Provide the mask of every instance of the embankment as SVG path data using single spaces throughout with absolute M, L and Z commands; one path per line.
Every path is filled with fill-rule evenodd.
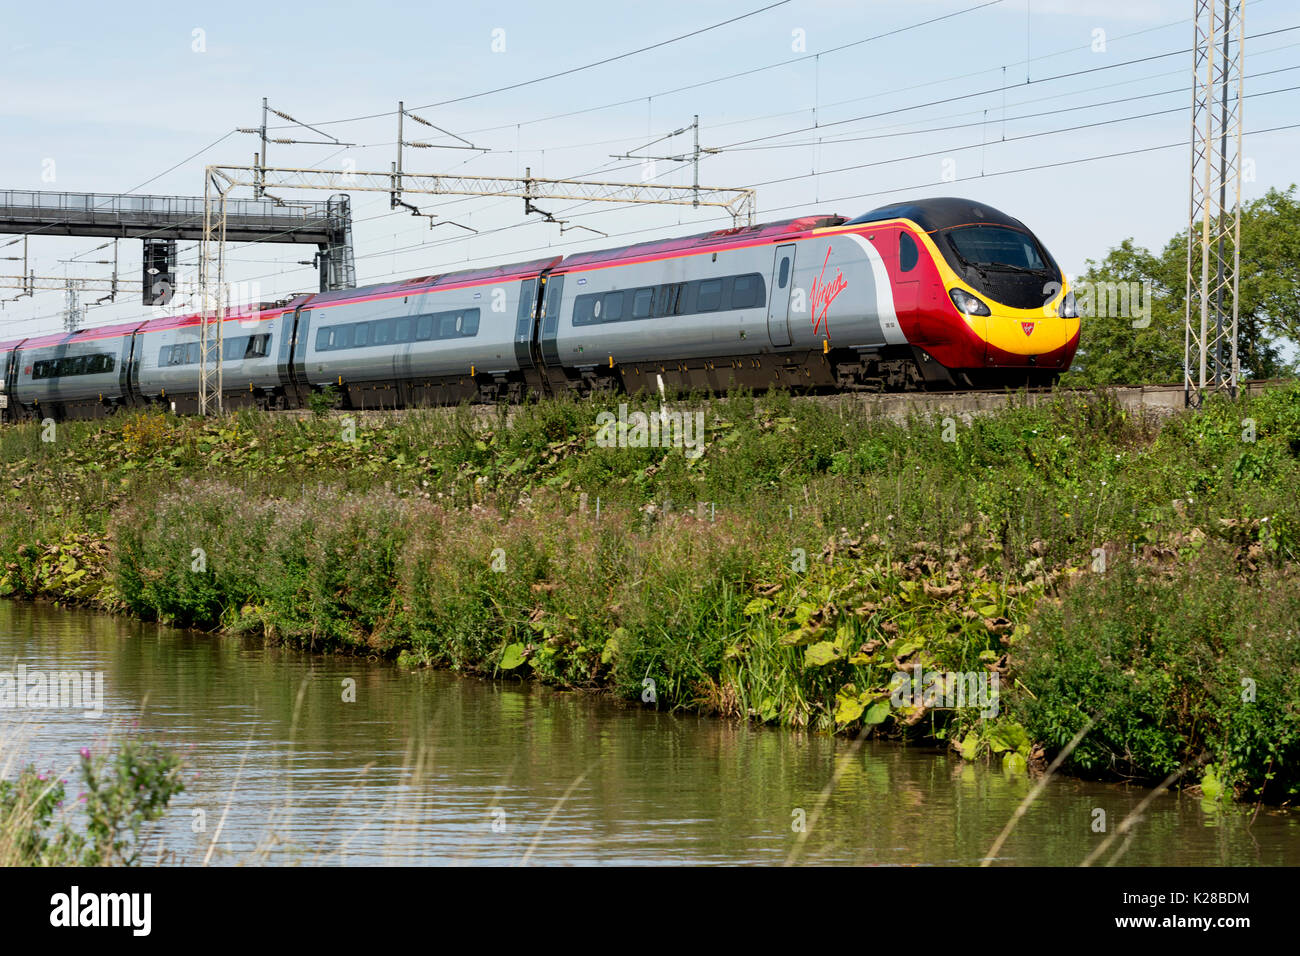
M 142 416 L 1 431 L 0 593 L 87 605 L 198 628 L 257 632 L 284 644 L 604 691 L 657 706 L 843 733 L 872 732 L 950 744 L 968 759 L 999 758 L 1011 770 L 1049 758 L 1091 719 L 1094 723 L 1064 767 L 1075 773 L 1155 781 L 1189 763 L 1206 793 L 1289 803 L 1300 790 L 1300 385 L 1159 419 L 1128 413 L 1104 393 L 1010 407 L 972 420 L 895 420 L 779 395 L 673 403 L 673 410 L 703 415 L 703 448 L 609 446 L 596 415 L 616 406 L 554 401 L 495 417 L 462 409 L 410 413 L 389 419 L 245 414 L 219 421 Z M 954 707 L 941 684 L 900 705 L 890 680 L 919 670 L 976 686 L 998 681 L 1000 698 Z

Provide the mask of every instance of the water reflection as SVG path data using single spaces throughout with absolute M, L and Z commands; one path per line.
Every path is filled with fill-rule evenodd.
M 849 753 L 850 742 L 650 711 L 584 695 L 432 672 L 407 673 L 382 662 L 312 656 L 90 614 L 0 602 L 0 671 L 14 666 L 105 671 L 105 714 L 97 720 L 76 709 L 0 713 L 0 765 L 10 774 L 17 759 L 62 771 L 75 763 L 78 748 L 115 734 L 141 734 L 184 750 L 194 777 L 158 831 L 156 844 L 170 861 L 228 863 L 281 863 L 781 863 L 794 852 L 799 863 L 974 864 L 982 857 L 1030 786 L 1027 779 L 922 750 L 869 742 L 848 758 L 833 793 L 823 796 L 837 761 Z M 1300 831 L 1295 814 L 1267 810 L 1208 816 L 1195 798 L 1167 795 L 1156 800 L 1121 859 L 1127 864 L 1300 864 Z M 1075 865 L 1103 838 L 1091 828 L 1098 808 L 1114 827 L 1145 795 L 1142 790 L 1063 779 L 1050 785 L 1002 849 L 1004 862 Z M 794 830 L 801 816 L 814 824 L 801 842 Z M 355 681 L 355 703 L 343 702 L 347 681 Z M 202 811 L 204 831 L 194 832 L 196 811 Z

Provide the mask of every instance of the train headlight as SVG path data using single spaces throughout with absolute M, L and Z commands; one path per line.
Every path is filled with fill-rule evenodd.
M 958 288 L 952 288 L 949 294 L 954 305 L 962 313 L 975 316 L 989 316 L 991 312 L 987 305 L 977 297 Z
M 1072 291 L 1066 294 L 1060 306 L 1058 316 L 1065 318 L 1079 318 L 1075 296 Z

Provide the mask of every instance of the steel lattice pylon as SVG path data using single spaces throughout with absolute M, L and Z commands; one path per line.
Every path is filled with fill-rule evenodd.
M 1241 186 L 1242 93 L 1244 60 L 1244 20 L 1241 0 L 1195 0 L 1194 77 L 1192 111 L 1190 198 L 1185 309 L 1185 397 L 1188 405 L 1199 406 L 1207 393 L 1225 392 L 1236 395 L 1239 375 L 1238 338 L 1238 290 Z

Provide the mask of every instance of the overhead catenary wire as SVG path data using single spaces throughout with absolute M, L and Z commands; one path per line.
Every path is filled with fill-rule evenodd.
M 726 79 L 748 75 L 766 69 L 776 68 L 780 66 L 785 66 L 807 59 L 811 59 L 831 51 L 823 51 L 818 54 L 810 54 L 806 57 L 800 57 L 785 61 L 765 67 L 760 67 L 731 74 L 724 77 L 717 78 L 716 82 L 721 82 Z M 769 143 L 765 145 L 760 145 L 756 142 L 742 140 L 738 142 L 749 142 L 753 143 L 752 147 L 736 145 L 730 148 L 735 152 L 746 151 L 751 148 L 755 149 L 770 148 L 781 148 L 787 144 Z M 842 139 L 823 139 L 823 143 L 828 146 L 832 146 L 840 142 L 850 143 L 851 142 L 859 141 L 863 138 L 879 138 L 875 136 L 870 137 L 850 137 Z M 1097 68 L 1086 70 L 1068 74 L 1063 74 L 1051 77 L 1041 77 L 1033 83 L 1047 82 L 1056 79 L 1060 79 L 1066 76 L 1077 75 L 1084 73 L 1096 72 Z M 1051 115 L 1058 112 L 1066 112 L 1066 110 L 1052 110 L 1037 114 L 1031 114 L 1024 116 L 1015 116 L 1005 117 L 1009 121 L 1014 121 L 1018 119 L 1029 119 L 1041 115 Z M 1186 21 L 1176 21 L 1171 24 L 1163 24 L 1147 28 L 1141 31 L 1137 31 L 1133 34 L 1125 34 L 1121 36 L 1128 36 L 1142 34 L 1165 28 L 1181 22 L 1187 22 Z M 945 19 L 950 16 L 954 16 L 987 6 L 993 6 L 993 3 L 987 3 L 961 10 L 937 19 Z M 762 137 L 763 140 L 777 139 L 796 134 L 798 130 L 792 130 L 781 133 L 777 133 L 773 134 L 769 137 Z M 419 243 L 409 248 L 414 249 L 436 247 L 446 244 L 443 242 L 430 242 L 428 243 Z M 1113 68 L 1119 66 L 1135 63 L 1145 62 L 1153 58 L 1146 57 L 1117 64 L 1107 64 L 1107 68 Z M 445 203 L 435 204 L 430 208 L 442 208 L 457 203 L 473 201 L 470 199 L 457 199 Z M 913 130 L 900 132 L 898 136 L 909 135 L 922 135 L 928 132 L 933 132 L 937 130 Z M 183 160 L 174 166 L 147 181 L 146 184 L 174 170 L 189 160 Z M 606 212 L 614 212 L 626 207 L 617 206 L 604 209 L 589 214 L 596 215 Z M 786 177 L 767 181 L 768 183 L 785 182 L 799 179 L 807 177 Z M 841 48 L 845 48 L 867 42 L 876 37 L 870 37 L 847 44 L 843 44 Z M 753 122 L 758 120 L 751 119 L 749 120 L 738 120 L 716 125 L 716 126 L 729 125 L 736 125 L 745 122 Z M 353 221 L 357 222 L 363 222 L 385 218 L 385 215 L 383 214 Z M 1050 130 L 1028 135 L 1032 136 L 1047 135 L 1052 135 L 1061 131 L 1057 130 Z M 854 117 L 847 120 L 838 121 L 844 124 L 863 121 L 863 117 Z M 383 252 L 372 254 L 375 256 L 395 254 L 397 250 L 387 250 Z M 867 97 L 855 98 L 855 100 L 843 101 L 841 102 L 854 102 L 861 99 L 867 99 L 884 94 L 877 93 Z M 651 97 L 640 96 L 625 102 L 640 102 Z M 891 162 L 900 162 L 905 161 L 912 157 L 898 157 L 888 161 Z M 528 223 L 521 223 L 511 226 L 503 227 L 502 232 L 506 229 L 522 227 Z M 820 175 L 832 175 L 838 170 L 822 170 Z M 536 83 L 541 81 L 564 73 L 560 74 L 552 74 L 547 77 L 540 77 L 536 79 Z M 242 246 L 251 246 L 263 240 L 254 240 L 240 245 Z M 919 24 L 915 24 L 903 29 L 910 29 L 914 28 L 925 23 L 933 22 L 933 19 Z M 909 107 L 906 109 L 919 109 L 931 104 L 920 104 L 914 107 Z M 500 87 L 499 90 L 489 90 L 477 95 L 487 95 L 490 93 L 505 89 Z M 787 114 L 768 114 L 769 116 L 780 115 L 793 115 L 801 111 L 791 111 Z M 929 85 L 933 83 L 945 82 L 945 80 L 941 79 L 931 81 L 922 85 Z M 1059 95 L 1074 95 L 1080 91 L 1068 91 Z M 690 87 L 683 87 L 678 89 L 695 88 L 702 84 L 691 84 Z M 1266 36 L 1274 32 L 1286 32 L 1284 31 L 1269 31 L 1269 33 L 1257 34 L 1260 36 Z M 587 67 L 593 66 L 598 64 L 615 58 L 607 58 L 606 61 L 597 61 L 597 64 L 588 64 Z M 425 109 L 442 104 L 429 104 L 428 106 L 416 108 Z M 233 134 L 228 133 L 219 140 L 213 146 Z M 489 230 L 483 234 L 490 235 L 495 233 L 499 230 Z M 553 152 L 567 147 L 549 147 Z M 1165 95 L 1164 93 L 1145 94 L 1145 96 L 1152 96 Z M 860 167 L 843 167 L 841 171 L 845 171 Z M 506 153 L 513 152 L 510 150 L 500 150 L 493 152 Z M 821 124 L 813 129 L 820 129 L 825 125 L 835 125 L 833 124 Z M 1124 102 L 1137 97 L 1114 101 L 1112 102 Z M 869 116 L 874 117 L 888 114 L 869 114 Z M 632 137 L 628 137 L 619 141 L 624 142 L 629 141 Z M 951 99 L 945 99 L 934 102 L 949 102 Z M 364 255 L 357 258 L 371 258 L 371 255 Z M 823 110 L 834 104 L 827 104 L 822 107 Z M 507 124 L 508 126 L 517 128 L 518 124 Z M 638 51 L 630 51 L 628 55 L 633 55 Z M 1089 108 L 1089 106 L 1082 106 L 1077 109 L 1084 109 Z M 962 146 L 955 149 L 965 149 L 970 147 Z M 375 116 L 390 115 L 392 114 L 374 114 Z M 1033 57 L 1032 60 L 1038 60 L 1043 57 Z M 907 87 L 913 89 L 918 88 L 914 85 Z M 1259 0 L 1248 0 L 1248 2 L 1259 2 Z M 1043 54 L 1044 58 L 1054 54 Z M 999 92 L 1003 91 L 1005 87 L 999 87 Z M 565 243 L 562 245 L 572 245 L 577 243 Z M 974 72 L 965 76 L 976 75 Z M 775 207 L 778 209 L 791 207 Z M 447 244 L 454 240 L 446 240 Z M 1296 29 L 1295 27 L 1285 28 L 1286 29 Z M 1173 54 L 1163 54 L 1164 57 Z M 578 149 L 580 144 L 573 147 Z M 977 124 L 963 124 L 968 126 Z M 367 148 L 369 147 L 363 146 L 357 148 Z M 525 124 L 533 121 L 524 121 Z M 657 228 L 670 228 L 668 227 L 654 227 Z M 1123 37 L 1115 37 L 1114 39 L 1119 39 Z M 470 133 L 476 132 L 471 129 Z M 1020 137 L 1014 137 L 1013 139 L 1022 138 Z M 665 43 L 673 41 L 662 41 Z M 657 95 L 667 95 L 665 94 L 654 94 Z M 1092 107 L 1098 104 L 1091 104 Z M 1146 115 L 1156 115 L 1154 114 L 1143 114 Z M 1018 104 L 1009 104 L 1013 106 Z M 705 81 L 708 82 L 714 82 L 716 81 Z M 249 261 L 257 261 L 255 260 L 246 260 Z M 959 128 L 955 126 L 953 128 Z M 1138 152 L 1144 152 L 1144 150 Z
M 1186 146 L 1186 142 L 1182 141 L 1101 154 L 984 173 L 980 175 L 955 178 L 952 182 L 966 182 L 1119 158 L 1129 157 Z M 826 199 L 822 203 L 836 203 L 933 188 L 935 184 L 931 181 Z M 1253 131 L 1251 136 L 1259 136 L 1284 131 L 1300 129 L 1300 122 Z M 662 232 L 667 226 L 655 226 L 644 229 L 614 234 L 611 238 L 620 238 L 654 232 Z M 768 211 L 774 213 L 807 208 L 806 201 L 772 208 Z M 532 251 L 535 246 L 498 254 L 502 257 L 525 255 Z M 709 222 L 724 222 L 723 217 L 711 216 L 700 220 L 696 225 L 702 225 Z M 585 239 L 566 243 L 557 243 L 547 248 L 575 245 L 591 241 Z M 442 268 L 440 264 L 428 268 Z M 502 231 L 515 227 L 502 227 Z M 440 245 L 444 243 L 438 242 L 429 245 Z
M 581 72 L 632 57 L 712 31 L 755 16 L 791 2 L 791 0 L 777 0 L 765 6 L 671 38 L 575 67 L 534 78 L 410 108 L 416 110 L 425 110 L 467 101 L 540 83 Z M 339 125 L 366 120 L 396 116 L 398 111 L 382 111 L 357 117 L 315 122 L 313 126 Z M 985 5 L 1002 2 L 1002 0 L 990 0 Z
M 546 115 L 532 119 L 467 130 L 467 135 L 529 126 L 660 98 L 816 58 L 820 53 L 785 60 L 767 66 L 725 75 L 683 86 L 585 108 Z M 826 109 L 848 104 L 983 75 L 1003 69 L 1009 64 L 934 79 L 822 105 Z M 1187 17 L 1113 37 L 1110 42 L 1126 39 L 1192 22 Z M 1090 43 L 1060 49 L 1031 58 L 1031 63 L 1089 49 Z M 799 110 L 783 111 L 752 118 L 758 120 L 807 112 L 805 108 Z M 750 119 L 713 124 L 713 128 L 752 121 Z M 1246 5 L 1252 6 L 1266 0 L 1246 0 Z M 879 37 L 873 36 L 856 42 L 863 43 Z M 971 12 L 974 8 L 967 8 L 957 13 Z M 909 29 L 925 24 L 913 24 Z
M 859 46 L 872 41 L 892 36 L 964 14 L 977 11 L 986 7 L 995 5 L 1002 0 L 992 0 L 988 2 L 979 4 L 936 17 L 910 24 L 888 31 L 863 38 L 817 53 L 794 58 L 736 73 L 729 74 L 696 84 L 692 84 L 686 87 L 681 87 L 651 95 L 652 98 L 699 87 L 700 86 L 748 75 L 788 65 L 810 59 L 816 59 L 822 55 L 841 51 Z M 574 72 L 578 69 L 584 69 L 627 56 L 669 44 L 719 27 L 757 14 L 779 4 L 774 4 L 755 11 L 709 27 L 673 38 L 645 48 L 596 62 L 580 68 L 566 72 Z M 239 130 L 231 130 L 208 146 L 147 180 L 129 191 L 133 192 L 171 172 L 198 156 L 214 147 L 237 132 Z M 313 125 L 328 125 L 365 119 L 396 115 L 396 111 L 386 111 L 362 117 L 354 117 L 348 120 L 324 121 Z M 1120 36 L 1114 39 L 1121 39 L 1125 37 L 1139 35 L 1179 23 L 1186 22 L 1186 18 L 1169 24 L 1160 25 Z M 509 125 L 516 127 L 536 121 L 522 121 L 523 122 Z M 427 109 L 441 104 L 430 104 L 423 107 L 416 107 L 416 109 Z M 55 223 L 50 223 L 31 231 L 39 231 L 39 229 L 48 228 Z M 646 97 L 638 97 L 634 99 L 620 102 L 637 102 Z M 1107 65 L 1107 68 L 1124 65 L 1130 61 L 1125 61 L 1124 63 Z M 291 125 L 305 125 L 295 119 Z M 1248 0 L 1249 3 L 1255 3 L 1262 2 L 1262 0 Z M 964 76 L 979 75 L 979 73 L 964 74 Z M 484 130 L 469 130 L 470 134 Z M 486 91 L 482 94 L 475 94 L 475 96 L 484 95 L 491 91 Z M 534 82 L 538 82 L 549 77 L 543 77 Z M 1043 78 L 1040 82 L 1054 78 Z M 1046 56 L 1052 56 L 1058 54 L 1047 54 Z M 269 127 L 272 128 L 289 128 L 285 127 Z M 919 105 L 911 108 L 921 108 Z M 930 81 L 934 83 L 943 81 Z M 507 127 L 495 127 L 499 128 L 509 128 Z M 832 106 L 837 104 L 827 104 Z M 357 148 L 367 148 L 363 146 Z M 1163 54 L 1166 56 L 1171 54 Z
M 900 156 L 811 173 L 805 173 L 747 184 L 750 188 L 804 180 L 818 176 L 832 175 L 872 167 L 910 161 L 931 156 L 948 154 L 978 148 L 985 144 L 972 142 L 958 146 L 949 146 L 942 149 Z M 1102 122 L 1078 124 L 1010 137 L 1001 142 L 1013 142 L 1037 138 L 1043 136 L 1059 135 L 1112 124 L 1183 112 L 1182 106 L 1169 109 L 1122 117 L 1108 119 Z M 390 255 L 397 251 L 411 251 L 421 248 L 437 247 L 455 240 L 435 240 L 425 243 L 419 243 L 402 250 L 387 250 L 382 253 L 365 254 L 358 256 L 359 260 L 385 255 Z M 1297 91 L 1300 87 L 1289 87 L 1283 89 L 1247 94 L 1247 99 Z M 521 227 L 529 223 L 517 223 L 491 230 L 486 230 L 481 234 L 486 236 Z M 589 214 L 593 216 L 621 211 L 626 207 L 612 206 Z M 561 214 L 570 214 L 582 203 L 562 209 Z M 929 183 L 916 187 L 903 187 L 885 192 L 902 191 L 907 188 L 922 188 L 935 184 Z M 791 206 L 778 208 L 796 208 L 808 203 L 799 203 Z M 1134 155 L 1150 150 L 1136 150 Z M 1287 67 L 1287 71 L 1300 67 Z
M 1186 146 L 1186 141 L 1181 141 L 1027 166 L 956 178 L 952 182 L 959 183 L 1126 157 L 1142 155 L 1163 150 Z M 823 204 L 835 203 L 930 189 L 936 185 L 933 180 L 837 197 L 822 200 Z M 611 240 L 665 231 L 676 227 L 667 225 L 657 226 L 611 234 Z M 536 245 L 494 254 L 495 259 L 527 255 L 540 251 Z M 808 201 L 802 201 L 768 209 L 767 213 L 777 213 L 808 208 Z M 1291 130 L 1300 129 L 1300 123 L 1272 127 L 1252 132 L 1256 136 Z M 409 249 L 434 248 L 455 243 L 456 239 L 443 239 L 414 245 Z M 551 249 L 590 243 L 590 238 L 550 244 L 546 248 Z M 483 236 L 518 229 L 521 224 L 512 224 L 493 230 L 484 230 Z M 702 226 L 710 223 L 726 221 L 725 217 L 707 216 L 694 223 Z M 360 255 L 358 260 L 393 254 L 391 250 Z M 617 211 L 620 206 L 591 213 L 595 215 Z M 424 267 L 430 269 L 438 269 L 456 263 L 444 263 Z M 814 174 L 805 174 L 804 178 Z
M 824 169 L 815 174 L 803 174 L 750 183 L 750 187 L 769 185 L 807 178 L 814 175 L 821 176 L 873 166 L 882 165 L 951 152 L 961 151 L 986 144 L 980 143 L 946 148 L 942 150 L 913 154 L 828 170 Z M 1185 88 L 1143 94 L 1106 101 L 1089 103 L 1036 113 L 1005 117 L 1005 121 L 1012 121 L 1098 108 L 1098 107 L 1136 101 L 1160 96 L 1187 93 Z M 1181 107 L 1126 117 L 1112 118 L 1103 123 L 1082 124 L 1058 129 L 1042 131 L 1010 137 L 1005 137 L 997 142 L 1010 142 L 1090 128 L 1138 119 L 1181 112 Z M 839 142 L 854 142 L 869 139 L 894 138 L 898 137 L 948 131 L 982 125 L 979 121 L 975 123 L 956 124 L 919 130 L 908 130 L 847 138 L 840 140 L 822 140 L 825 145 L 833 145 Z M 731 147 L 736 150 L 783 148 L 790 146 L 809 145 L 806 143 L 799 144 L 774 144 L 762 147 Z M 1252 74 L 1252 78 L 1265 76 L 1300 68 L 1300 66 L 1292 66 Z M 265 237 L 233 245 L 232 248 L 239 248 L 267 241 Z M 431 208 L 441 208 L 445 206 L 472 201 L 474 197 L 465 197 Z M 1282 90 L 1266 91 L 1262 94 L 1253 94 L 1247 95 L 1264 95 L 1280 92 L 1288 92 L 1294 87 Z M 606 172 L 629 168 L 634 164 L 615 168 Z M 596 170 L 578 174 L 579 177 L 589 175 Z M 562 212 L 566 213 L 577 207 L 569 207 Z M 613 211 L 621 207 L 604 211 Z

